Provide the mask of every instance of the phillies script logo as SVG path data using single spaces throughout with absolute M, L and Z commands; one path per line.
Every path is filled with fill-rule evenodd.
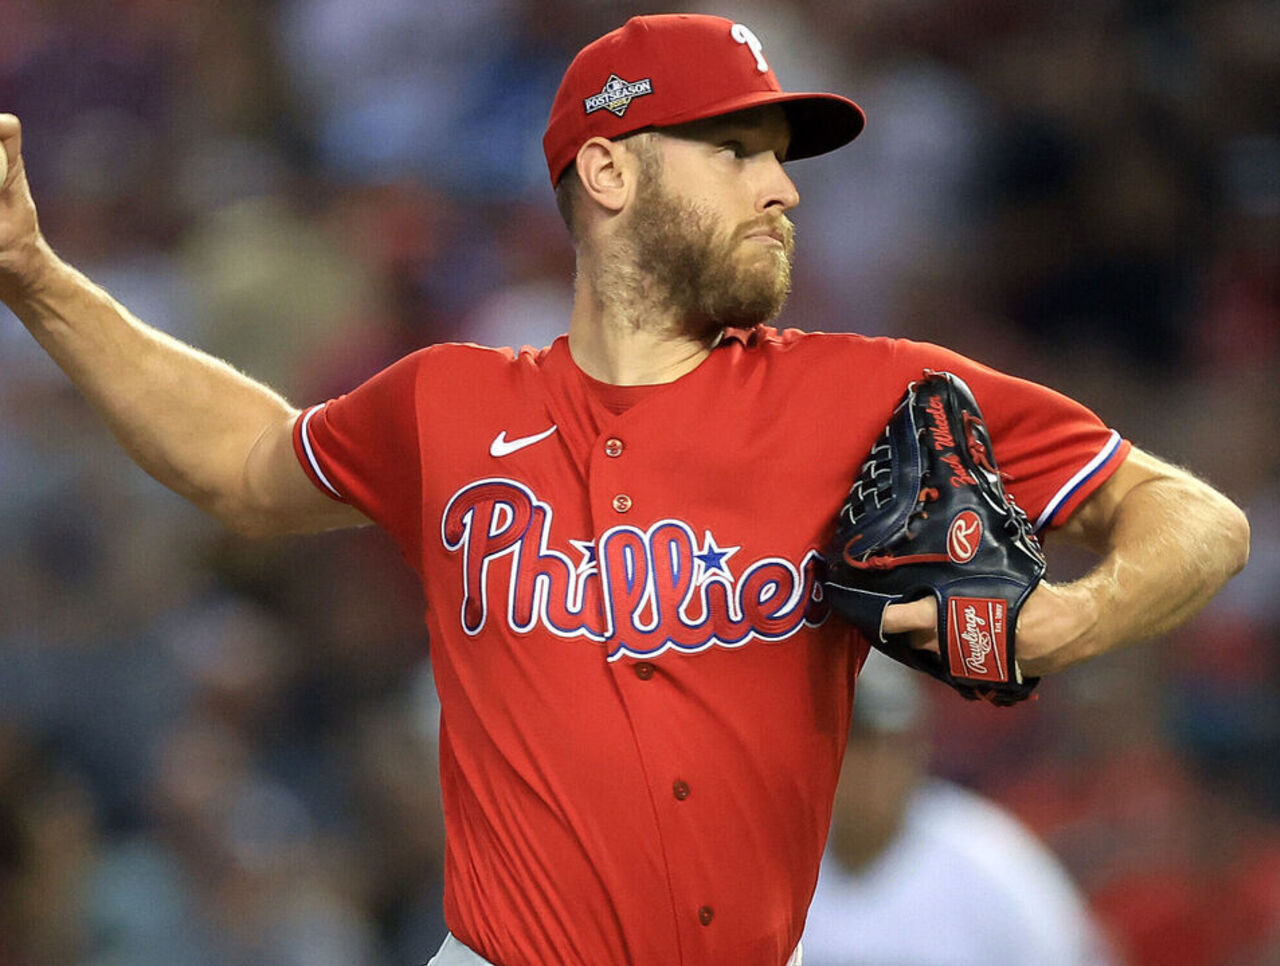
M 623 656 L 650 657 L 670 649 L 692 654 L 712 646 L 738 647 L 752 640 L 781 641 L 805 626 L 819 626 L 828 614 L 816 575 L 821 555 L 811 549 L 798 566 L 782 558 L 762 558 L 740 568 L 731 568 L 728 561 L 741 548 L 720 546 L 708 530 L 700 540 L 687 522 L 665 519 L 644 530 L 631 526 L 611 527 L 595 541 L 569 540 L 577 558 L 549 545 L 553 510 L 524 485 L 507 479 L 489 479 L 470 484 L 455 494 L 443 511 L 441 534 L 445 549 L 460 554 L 464 597 L 459 620 L 467 634 L 475 636 L 496 616 L 517 632 L 528 632 L 539 626 L 558 636 L 608 642 L 610 661 Z M 495 616 L 494 606 L 506 612 Z
M 977 553 L 982 535 L 982 521 L 973 510 L 964 510 L 956 515 L 949 527 L 946 544 L 949 557 L 957 564 L 968 563 Z
M 1006 679 L 1004 655 L 1007 647 L 1005 632 L 1006 601 L 996 598 L 976 598 L 952 597 L 949 602 L 948 638 L 950 665 L 956 675 L 971 679 L 1002 681 Z

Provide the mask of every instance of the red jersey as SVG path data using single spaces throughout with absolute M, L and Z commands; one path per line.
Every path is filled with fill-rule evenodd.
M 1041 527 L 1065 518 L 1122 461 L 1128 446 L 1083 406 L 1043 387 L 1004 375 L 935 345 L 760 327 L 729 333 L 698 368 L 668 385 L 629 389 L 598 384 L 576 368 L 565 338 L 538 352 L 443 344 L 411 354 L 347 395 L 303 413 L 294 432 L 299 457 L 318 487 L 357 507 L 392 534 L 424 584 L 433 666 L 442 709 L 440 760 L 447 839 L 445 915 L 455 937 L 502 966 L 780 966 L 799 942 L 823 851 L 864 640 L 823 606 L 819 567 L 836 511 L 906 385 L 926 368 L 954 371 L 970 384 L 984 411 L 1011 493 Z

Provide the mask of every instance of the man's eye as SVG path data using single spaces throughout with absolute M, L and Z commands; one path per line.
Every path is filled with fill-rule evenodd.
M 743 158 L 747 157 L 747 151 L 745 147 L 741 142 L 735 141 L 727 141 L 720 146 L 720 150 L 731 152 L 735 158 Z

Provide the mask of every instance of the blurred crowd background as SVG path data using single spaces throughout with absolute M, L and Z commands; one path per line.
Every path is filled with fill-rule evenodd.
M 342 392 L 409 349 L 440 340 L 545 345 L 567 322 L 573 256 L 553 203 L 539 143 L 552 93 L 573 51 L 634 13 L 697 8 L 751 24 L 786 87 L 847 92 L 867 110 L 869 126 L 853 147 L 791 168 L 799 186 L 797 287 L 784 324 L 932 339 L 1078 396 L 1139 445 L 1193 468 L 1248 508 L 1254 532 L 1253 562 L 1203 615 L 1174 635 L 1055 678 L 1032 705 L 1000 712 L 934 692 L 934 770 L 1008 806 L 1063 860 L 1127 964 L 1225 966 L 1280 963 L 1280 134 L 1280 5 L 1272 0 L 805 0 L 640 7 L 606 0 L 0 0 L 0 109 L 22 116 L 29 176 L 52 244 L 147 321 L 226 358 L 302 405 Z M 231 537 L 137 471 L 12 317 L 0 309 L 0 966 L 371 966 L 425 962 L 442 937 L 434 701 L 419 591 L 388 541 L 373 531 L 259 542 Z M 1065 577 L 1088 561 L 1056 552 L 1053 572 Z

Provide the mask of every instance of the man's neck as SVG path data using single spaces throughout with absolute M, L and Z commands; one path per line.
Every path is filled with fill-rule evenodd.
M 579 271 L 569 331 L 569 348 L 574 361 L 588 376 L 613 385 L 648 385 L 672 382 L 696 368 L 708 355 L 720 337 L 701 338 L 681 332 L 678 322 L 657 306 L 646 305 L 644 299 L 600 297 L 586 272 Z

